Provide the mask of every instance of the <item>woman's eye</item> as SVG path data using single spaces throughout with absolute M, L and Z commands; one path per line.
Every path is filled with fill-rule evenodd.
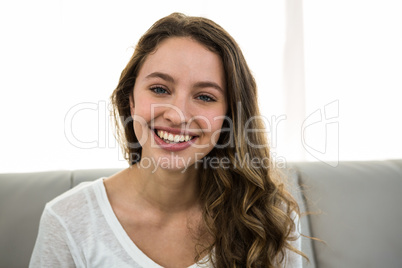
M 207 95 L 201 95 L 197 97 L 199 99 L 205 102 L 211 102 L 215 101 L 213 98 Z
M 151 89 L 154 93 L 158 94 L 162 94 L 167 93 L 167 90 L 161 87 L 157 86 L 158 87 L 152 87 Z

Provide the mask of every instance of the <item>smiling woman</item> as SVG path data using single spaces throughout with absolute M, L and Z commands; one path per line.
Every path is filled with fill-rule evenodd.
M 133 56 L 122 73 L 117 87 L 111 96 L 120 142 L 129 163 L 128 168 L 108 178 L 101 178 L 94 182 L 79 186 L 50 202 L 43 213 L 39 235 L 31 260 L 31 267 L 198 267 L 301 267 L 300 237 L 298 224 L 299 206 L 284 187 L 285 182 L 275 173 L 261 120 L 256 120 L 259 115 L 255 82 L 239 47 L 230 35 L 218 25 L 208 19 L 175 13 L 156 22 L 139 40 Z M 263 165 L 255 166 L 259 160 Z

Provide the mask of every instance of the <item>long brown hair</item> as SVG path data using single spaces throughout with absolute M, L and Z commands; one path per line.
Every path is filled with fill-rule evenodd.
M 286 249 L 305 256 L 290 244 L 297 239 L 292 234 L 295 229 L 294 214 L 300 215 L 298 204 L 286 189 L 282 180 L 275 171 L 268 146 L 267 138 L 262 131 L 251 131 L 245 132 L 246 128 L 254 130 L 264 130 L 263 120 L 258 120 L 260 113 L 258 108 L 256 83 L 237 43 L 223 28 L 207 18 L 186 16 L 179 13 L 174 13 L 159 20 L 141 37 L 129 62 L 122 72 L 118 85 L 111 97 L 118 138 L 129 164 L 134 164 L 130 155 L 141 155 L 141 148 L 134 133 L 129 104 L 129 97 L 132 93 L 138 72 L 148 55 L 156 50 L 161 41 L 171 37 L 190 37 L 220 56 L 223 62 L 226 81 L 228 110 L 227 117 L 223 125 L 221 134 L 217 145 L 205 158 L 229 158 L 232 164 L 227 168 L 199 168 L 200 197 L 203 207 L 203 219 L 208 233 L 215 240 L 212 244 L 201 248 L 195 261 L 199 261 L 201 254 L 214 252 L 212 260 L 216 268 L 239 267 L 274 267 L 285 260 Z M 264 159 L 265 164 L 257 167 L 246 163 L 251 159 Z

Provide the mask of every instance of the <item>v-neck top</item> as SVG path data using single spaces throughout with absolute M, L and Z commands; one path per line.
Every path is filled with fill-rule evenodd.
M 109 201 L 103 181 L 104 177 L 91 182 L 84 182 L 47 203 L 42 215 L 37 240 L 30 261 L 29 268 L 50 267 L 76 267 L 81 268 L 85 267 L 150 268 L 161 268 L 162 266 L 155 262 L 140 250 L 128 235 L 116 216 Z M 302 267 L 301 256 L 292 252 L 288 252 L 286 267 Z M 201 261 L 190 266 L 187 268 L 209 268 L 213 266 L 209 255 L 204 257 Z M 300 249 L 300 240 L 295 247 Z

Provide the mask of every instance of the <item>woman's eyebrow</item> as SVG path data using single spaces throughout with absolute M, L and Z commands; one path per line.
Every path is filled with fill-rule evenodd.
M 213 88 L 219 91 L 223 94 L 224 94 L 224 91 L 221 86 L 220 87 L 217 83 L 210 81 L 202 81 L 195 83 L 194 88 L 209 88 L 207 87 Z M 144 77 L 147 79 L 156 78 L 160 78 L 168 82 L 174 83 L 175 81 L 173 77 L 168 74 L 160 72 L 154 72 Z
M 220 91 L 221 94 L 224 94 L 224 92 L 223 90 L 217 83 L 209 81 L 200 81 L 202 82 L 198 82 L 193 86 L 196 88 L 213 88 L 219 91 Z
M 160 72 L 154 72 L 150 74 L 145 77 L 146 79 L 155 78 L 160 78 L 166 81 L 171 82 L 173 83 L 174 81 L 173 77 L 168 74 Z

